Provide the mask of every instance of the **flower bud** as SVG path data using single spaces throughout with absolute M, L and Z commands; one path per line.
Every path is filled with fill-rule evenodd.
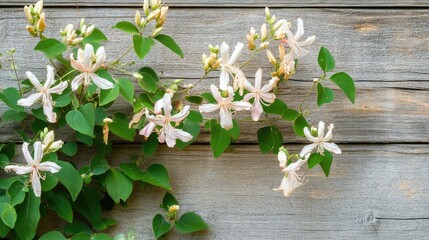
M 149 14 L 149 0 L 144 0 L 143 5 L 143 10 L 146 16 Z
M 211 68 L 214 70 L 218 69 L 219 68 L 221 64 L 221 60 L 219 59 L 218 58 L 214 64 L 213 64 Z
M 252 38 L 256 33 L 256 31 L 252 26 L 250 30 L 250 35 L 252 35 Z
M 267 55 L 269 60 L 272 65 L 276 65 L 277 64 L 277 60 L 276 59 L 270 50 L 267 50 Z
M 162 31 L 163 27 L 159 27 L 159 28 L 154 29 L 152 33 L 152 37 L 155 37 Z
M 87 30 L 87 26 L 85 25 L 84 24 L 81 28 L 81 30 L 80 30 L 82 35 L 86 35 L 85 34 Z
M 260 48 L 263 49 L 267 49 L 269 45 L 269 42 L 264 42 L 260 44 Z
M 137 73 L 133 73 L 133 77 L 137 79 L 143 79 L 143 76 L 140 74 L 136 72 Z
M 281 60 L 284 59 L 285 55 L 285 49 L 283 45 L 281 43 L 279 46 L 279 55 Z
M 24 12 L 27 19 L 29 23 L 33 24 L 33 19 L 30 8 L 27 6 L 24 7 Z
M 267 27 L 265 23 L 264 23 L 261 28 L 261 41 L 263 41 L 263 42 L 267 40 L 268 36 L 267 31 Z
M 252 35 L 251 34 L 247 34 L 246 39 L 247 37 L 247 46 L 249 50 L 254 50 L 256 46 L 255 45 L 255 41 Z
M 71 46 L 73 46 L 77 45 L 82 42 L 83 38 L 75 38 L 77 39 L 73 39 L 70 43 Z
M 34 37 L 37 36 L 36 32 L 34 30 L 33 26 L 27 25 L 26 28 L 29 33 Z
M 266 19 L 269 20 L 271 17 L 270 11 L 268 7 L 266 7 L 265 10 Z
M 176 111 L 181 111 L 183 109 L 184 105 L 182 101 L 174 101 L 172 105 Z
M 320 80 L 317 78 L 313 78 L 313 82 L 316 83 Z
M 85 37 L 86 37 L 92 34 L 93 31 L 95 27 L 94 25 L 90 25 L 87 29 L 85 33 Z
M 43 144 L 48 145 L 54 141 L 55 136 L 53 131 L 50 131 L 46 134 L 42 134 L 45 135 L 40 137 L 43 138 Z
M 80 29 L 82 29 L 82 27 L 83 27 L 85 23 L 85 19 L 83 17 L 80 22 Z
M 43 13 L 42 12 L 43 6 L 43 0 L 41 0 L 37 2 L 34 7 L 34 11 L 39 14 Z
M 44 31 L 46 27 L 45 20 L 45 13 L 43 12 L 40 16 L 40 18 L 37 23 L 36 27 L 37 31 L 42 32 Z
M 314 127 L 311 127 L 311 135 L 315 137 L 319 136 L 318 135 L 318 129 Z
M 147 16 L 147 20 L 148 22 L 150 21 L 158 18 L 160 14 L 160 9 L 158 9 L 152 12 Z
M 274 15 L 271 17 L 272 18 L 267 21 L 270 25 L 274 23 L 276 19 L 275 15 Z
M 56 141 L 51 144 L 49 150 L 49 152 L 55 152 L 62 148 L 62 147 L 64 143 L 63 141 L 59 140 L 60 141 Z
M 210 45 L 208 46 L 211 53 L 213 53 L 218 54 L 220 50 L 219 45 L 213 46 L 212 44 L 208 44 Z
M 162 19 L 166 17 L 167 12 L 169 8 L 168 6 L 163 6 L 162 8 L 161 6 L 160 17 L 158 17 Z
M 151 4 L 150 4 L 152 9 L 156 9 L 161 5 L 161 1 L 159 0 L 151 0 Z
M 172 221 L 176 220 L 178 213 L 178 212 L 180 209 L 179 205 L 171 205 L 173 206 L 169 206 L 167 214 L 167 219 L 171 221 Z
M 180 210 L 180 206 L 178 205 L 173 205 L 169 207 L 168 212 L 170 213 L 174 213 Z
M 139 28 L 141 25 L 141 15 L 139 11 L 136 11 L 135 18 L 135 23 Z

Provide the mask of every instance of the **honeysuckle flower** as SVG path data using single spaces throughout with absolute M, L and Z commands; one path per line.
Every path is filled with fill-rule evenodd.
M 238 59 L 244 46 L 244 44 L 240 42 L 238 42 L 236 46 L 234 51 L 230 57 L 229 47 L 224 41 L 221 45 L 221 66 L 220 83 L 219 88 L 224 91 L 228 89 L 230 77 L 230 74 L 235 75 L 240 71 L 239 67 L 234 65 L 235 63 Z
M 47 78 L 43 86 L 34 74 L 28 71 L 27 70 L 26 74 L 32 85 L 40 92 L 32 94 L 26 98 L 21 98 L 23 99 L 18 100 L 17 104 L 23 106 L 27 107 L 33 105 L 41 99 L 42 101 L 44 114 L 47 116 L 47 120 L 52 123 L 55 123 L 57 115 L 53 110 L 54 102 L 52 98 L 51 94 L 61 94 L 67 87 L 67 82 L 62 82 L 57 85 L 52 87 L 55 81 L 54 76 L 54 68 L 48 65 L 47 68 Z
M 22 147 L 22 151 L 25 159 L 28 164 L 24 166 L 16 165 L 9 165 L 5 167 L 5 171 L 8 172 L 12 171 L 19 175 L 30 174 L 30 180 L 34 193 L 36 197 L 41 197 L 41 184 L 40 179 L 44 179 L 44 176 L 39 172 L 47 172 L 56 173 L 60 171 L 61 167 L 57 164 L 53 162 L 48 161 L 44 162 L 41 162 L 43 155 L 42 143 L 39 141 L 34 143 L 33 147 L 34 151 L 34 159 L 30 154 L 28 147 L 29 143 L 23 143 Z
M 74 91 L 78 89 L 80 85 L 88 86 L 90 84 L 90 80 L 101 89 L 109 89 L 114 87 L 114 84 L 108 80 L 98 76 L 95 73 L 103 64 L 105 60 L 105 52 L 104 47 L 99 47 L 95 55 L 95 63 L 93 63 L 94 55 L 94 47 L 90 44 L 86 44 L 84 50 L 78 49 L 77 60 L 74 59 L 73 54 L 70 55 L 70 60 L 72 67 L 82 73 L 74 78 L 71 83 L 72 91 Z
M 326 135 L 324 135 L 325 127 L 325 123 L 321 120 L 318 125 L 317 133 L 317 137 L 313 136 L 307 126 L 304 129 L 304 133 L 307 139 L 313 143 L 308 145 L 304 147 L 299 155 L 302 157 L 308 155 L 306 154 L 311 153 L 317 146 L 317 152 L 322 155 L 323 155 L 325 149 L 336 154 L 341 154 L 341 151 L 338 146 L 334 143 L 329 142 L 332 138 L 333 137 L 332 133 L 334 126 L 332 123 L 328 126 L 328 131 Z
M 287 24 L 283 26 L 285 26 L 285 31 L 287 38 L 286 42 L 287 42 L 292 51 L 294 56 L 298 58 L 304 55 L 309 52 L 305 48 L 313 43 L 315 39 L 315 36 L 308 37 L 305 41 L 301 42 L 299 41 L 302 36 L 303 36 L 304 32 L 304 27 L 303 22 L 301 18 L 297 18 L 297 30 L 295 35 L 291 32 Z
M 57 151 L 58 150 L 63 146 L 64 142 L 60 140 L 56 141 L 55 140 L 55 136 L 54 131 L 50 131 L 44 136 L 42 144 L 43 153 L 45 154 Z M 47 130 L 47 128 L 44 129 Z
M 259 68 L 255 75 L 255 86 L 253 86 L 246 80 L 245 87 L 249 92 L 244 96 L 243 101 L 248 101 L 254 97 L 253 105 L 251 109 L 252 118 L 254 121 L 258 121 L 263 112 L 262 104 L 270 104 L 274 102 L 276 98 L 274 94 L 269 92 L 276 87 L 279 78 L 272 78 L 268 83 L 261 87 L 262 75 L 262 69 Z
M 244 92 L 244 86 L 247 81 L 247 80 L 244 74 L 240 69 L 234 77 L 233 88 L 234 91 L 240 90 L 239 91 L 240 96 L 242 96 Z
M 282 191 L 286 197 L 289 197 L 295 189 L 301 185 L 303 181 L 303 177 L 298 174 L 298 170 L 299 171 L 301 166 L 306 163 L 310 154 L 308 154 L 304 159 L 300 159 L 293 163 L 283 168 L 282 172 L 285 174 L 279 187 L 280 188 L 272 189 L 275 191 Z M 279 151 L 279 157 L 280 167 L 285 166 L 285 161 L 286 159 L 282 156 L 286 157 L 286 155 L 282 155 Z
M 295 73 L 295 61 L 292 50 L 291 52 L 287 53 L 284 57 L 281 63 L 281 67 L 283 71 L 284 75 L 289 76 Z
M 207 113 L 212 112 L 216 112 L 214 111 L 220 110 L 220 123 L 221 127 L 227 130 L 233 128 L 232 116 L 230 110 L 240 111 L 245 110 L 249 110 L 252 106 L 250 103 L 242 101 L 233 101 L 234 93 L 233 89 L 229 86 L 227 89 L 228 96 L 224 98 L 220 93 L 218 88 L 214 85 L 211 85 L 210 87 L 212 94 L 214 98 L 217 102 L 217 104 L 208 103 L 210 104 L 204 104 L 199 107 L 199 111 Z
M 75 30 L 73 25 L 72 24 L 68 24 L 65 28 L 65 29 L 60 31 L 63 41 L 66 45 L 73 46 L 74 46 L 80 43 L 83 39 L 82 37 L 77 38 L 76 30 Z
M 179 123 L 185 119 L 189 113 L 190 106 L 188 105 L 183 107 L 183 109 L 178 113 L 172 116 L 171 113 L 172 109 L 171 100 L 171 94 L 165 93 L 163 98 L 157 102 L 162 101 L 162 104 L 160 103 L 157 105 L 162 107 L 164 111 L 164 115 L 159 114 L 155 115 L 150 115 L 146 109 L 146 117 L 149 122 L 140 132 L 140 134 L 148 138 L 154 130 L 157 125 L 162 127 L 159 131 L 159 135 L 158 139 L 160 143 L 166 142 L 168 147 L 174 147 L 177 139 L 186 142 L 192 140 L 193 136 L 189 133 L 179 129 L 174 128 L 171 124 L 171 122 Z

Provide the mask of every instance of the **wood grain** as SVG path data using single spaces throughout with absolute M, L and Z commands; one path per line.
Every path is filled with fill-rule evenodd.
M 428 226 L 429 214 L 426 210 L 429 203 L 429 188 L 427 184 L 429 167 L 427 163 L 429 145 L 399 145 L 395 144 L 383 145 L 347 145 L 339 145 L 344 154 L 335 156 L 330 177 L 326 178 L 321 170 L 317 168 L 309 170 L 304 166 L 303 171 L 306 177 L 306 183 L 298 189 L 291 198 L 286 198 L 280 193 L 274 192 L 272 188 L 277 187 L 282 178 L 275 155 L 264 155 L 260 153 L 258 147 L 253 145 L 238 145 L 232 147 L 217 160 L 208 155 L 210 146 L 192 146 L 184 151 L 174 151 L 163 147 L 147 163 L 162 163 L 168 168 L 173 186 L 173 192 L 180 201 L 182 212 L 195 211 L 203 216 L 211 227 L 209 231 L 191 235 L 170 234 L 167 239 L 368 239 L 425 239 L 429 230 Z M 152 187 L 141 188 L 136 186 L 127 208 L 118 206 L 105 215 L 120 220 L 118 225 L 109 232 L 119 233 L 131 228 L 137 232 L 139 239 L 152 239 L 151 220 L 156 213 L 162 212 L 158 207 L 164 193 Z M 123 145 L 115 147 L 109 159 L 112 165 L 138 157 L 141 149 L 135 145 Z M 61 221 L 52 222 L 53 216 L 42 225 L 42 232 L 62 225 Z M 86 164 L 90 159 L 92 154 L 83 154 L 78 159 Z M 290 149 L 298 152 L 302 145 L 290 145 Z
M 369 1 L 371 0 L 362 1 L 344 0 L 345 1 L 333 0 L 315 0 L 293 1 L 289 0 L 279 1 L 249 0 L 222 0 L 218 1 L 202 0 L 168 0 L 164 2 L 170 6 L 179 7 L 241 7 L 239 8 L 248 7 L 263 7 L 267 6 L 272 7 L 425 7 L 429 6 L 428 2 L 423 0 L 392 1 L 384 0 Z M 122 1 L 118 0 L 108 0 L 104 1 L 98 0 L 90 0 L 86 1 L 78 0 L 69 1 L 59 0 L 52 0 L 50 1 L 45 1 L 45 6 L 49 6 L 53 7 L 60 6 L 83 6 L 88 7 L 111 6 L 123 7 L 124 6 L 141 6 L 143 1 L 144 0 L 126 0 Z M 1 0 L 0 2 L 0 6 L 22 6 L 25 4 L 33 4 L 37 1 Z

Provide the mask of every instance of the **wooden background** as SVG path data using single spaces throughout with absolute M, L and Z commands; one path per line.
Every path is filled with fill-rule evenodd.
M 319 109 L 315 107 L 315 96 L 305 105 L 313 111 L 310 118 L 312 125 L 321 120 L 335 123 L 334 138 L 344 153 L 335 157 L 330 177 L 326 179 L 320 169 L 305 171 L 307 182 L 289 199 L 271 190 L 281 181 L 276 156 L 259 154 L 255 133 L 264 123 L 247 122 L 242 125 L 241 139 L 217 160 L 211 156 L 207 133 L 203 133 L 196 144 L 183 151 L 172 150 L 162 147 L 150 161 L 164 164 L 169 169 L 175 194 L 181 203 L 183 211 L 194 210 L 203 216 L 211 227 L 209 231 L 191 235 L 170 234 L 167 239 L 421 239 L 429 237 L 429 123 L 429 1 L 388 1 L 384 0 L 366 1 L 311 0 L 299 1 L 221 0 L 216 1 L 196 0 L 172 0 L 166 3 L 171 6 L 165 31 L 178 41 L 186 55 L 184 61 L 160 47 L 142 62 L 162 72 L 164 78 L 181 78 L 193 83 L 201 76 L 200 59 L 208 43 L 219 44 L 224 41 L 233 46 L 238 41 L 245 41 L 245 35 L 252 26 L 258 29 L 264 20 L 264 5 L 271 6 L 273 14 L 293 22 L 298 16 L 304 19 L 306 35 L 317 35 L 317 41 L 310 54 L 300 61 L 301 68 L 280 95 L 289 105 L 296 106 L 311 85 L 312 78 L 318 76 L 317 53 L 321 44 L 329 48 L 337 61 L 337 71 L 347 71 L 356 81 L 357 93 L 356 102 L 353 106 L 339 91 L 335 91 L 336 101 Z M 107 58 L 111 60 L 130 45 L 130 36 L 110 28 L 114 23 L 121 20 L 132 20 L 135 12 L 141 8 L 141 0 L 96 0 L 82 1 L 46 0 L 45 5 L 49 36 L 58 36 L 58 30 L 71 22 L 77 25 L 82 17 L 104 31 L 111 41 L 106 44 Z M 0 50 L 15 48 L 20 77 L 25 77 L 25 71 L 32 71 L 37 76 L 45 76 L 45 62 L 40 60 L 42 55 L 32 51 L 37 41 L 27 36 L 21 0 L 0 0 Z M 124 232 L 130 228 L 135 230 L 139 239 L 152 239 L 151 218 L 161 210 L 157 207 L 164 193 L 157 188 L 136 188 L 126 208 L 118 207 L 106 215 L 118 219 L 119 224 L 111 230 L 111 234 Z M 139 156 L 140 145 L 122 143 L 115 146 L 109 161 L 115 164 Z M 282 128 L 286 147 L 299 151 L 306 140 L 292 136 L 290 124 L 279 122 L 274 118 L 269 120 Z M 0 141 L 20 141 L 11 131 L 12 126 L 3 124 L 0 131 Z M 0 71 L 1 87 L 14 86 L 15 82 L 7 68 Z M 260 62 L 254 61 L 244 70 L 248 78 L 252 78 L 258 66 L 269 69 L 265 59 Z M 215 74 L 194 92 L 200 92 L 218 78 Z M 48 224 L 42 222 L 42 231 L 62 224 L 55 221 Z M 90 155 L 82 153 L 82 162 L 89 161 Z M 117 103 L 115 109 L 124 108 L 124 103 Z M 5 111 L 5 106 L 1 104 L 1 112 Z M 240 118 L 249 118 L 240 113 Z M 259 60 L 266 57 L 261 53 Z

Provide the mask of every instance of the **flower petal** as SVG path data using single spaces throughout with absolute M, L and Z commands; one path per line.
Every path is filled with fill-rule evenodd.
M 171 118 L 170 116 L 170 121 L 175 122 L 179 122 L 186 118 L 188 116 L 190 107 L 189 105 L 185 106 L 184 106 L 182 110 L 178 113 L 174 115 Z
M 220 108 L 220 106 L 216 104 L 204 104 L 200 106 L 199 107 L 199 111 L 204 113 L 208 113 L 216 111 Z
M 188 142 L 192 140 L 193 138 L 193 136 L 189 133 L 180 129 L 174 129 L 173 131 L 176 139 L 179 139 L 184 142 Z
M 51 98 L 50 100 L 50 96 L 48 97 L 44 97 L 43 100 L 43 112 L 47 118 L 50 123 L 55 123 L 56 121 L 57 116 L 55 112 L 53 110 L 53 102 Z
M 221 56 L 221 60 L 223 65 L 226 65 L 229 61 L 229 46 L 224 42 L 223 41 L 220 48 Z
M 98 86 L 101 89 L 110 89 L 114 87 L 114 84 L 112 83 L 108 80 L 104 78 L 100 77 L 97 75 L 93 73 L 89 73 L 89 75 L 91 78 L 94 84 Z
M 10 165 L 9 165 L 5 167 L 5 171 L 8 172 L 12 171 L 19 175 L 22 175 L 27 174 L 33 171 L 33 167 L 29 166 Z
M 231 113 L 230 114 L 229 110 L 224 107 L 220 108 L 220 123 L 221 127 L 225 129 L 225 130 L 229 130 L 229 129 L 233 128 L 233 125 Z
M 324 138 L 325 124 L 323 121 L 320 121 L 318 125 L 318 139 L 321 140 Z
M 254 104 L 251 109 L 252 120 L 253 119 L 255 121 L 259 121 L 261 114 L 262 116 L 263 110 L 262 106 L 259 100 L 255 98 Z
M 259 68 L 256 73 L 255 76 L 255 87 L 254 87 L 256 91 L 260 90 L 261 88 L 262 74 L 262 70 L 263 69 Z
M 164 116 L 167 118 L 171 117 L 172 106 L 171 103 L 171 98 L 170 94 L 166 93 L 165 93 L 163 97 L 163 102 Z
M 86 44 L 84 48 L 83 57 L 83 65 L 87 70 L 91 69 L 92 59 L 92 57 L 94 53 L 94 49 L 92 45 L 90 44 Z
M 311 143 L 313 144 L 306 145 L 302 150 L 299 155 L 302 157 L 306 156 L 307 154 L 312 152 L 314 149 L 315 148 L 318 146 L 316 143 Z
M 228 65 L 231 65 L 235 63 L 241 54 L 242 49 L 244 48 L 244 44 L 240 42 L 238 42 L 235 47 L 233 54 L 232 53 L 231 57 L 228 62 Z M 223 58 L 223 55 L 222 56 Z
M 303 20 L 300 18 L 298 18 L 297 21 L 297 31 L 294 37 L 295 40 L 297 41 L 303 36 L 304 32 L 304 27 Z
M 91 72 L 94 72 L 100 68 L 104 63 L 106 58 L 105 51 L 104 47 L 102 46 L 98 48 L 96 54 L 96 62 L 91 68 Z
M 231 109 L 238 111 L 246 110 L 250 110 L 250 109 L 252 106 L 253 105 L 248 102 L 240 101 L 236 101 L 234 102 L 230 102 L 232 103 L 228 104 L 228 108 Z
M 283 151 L 279 151 L 278 153 L 278 157 L 279 165 L 281 168 L 285 168 L 286 167 L 287 159 L 286 153 Z
M 40 83 L 36 76 L 32 73 L 28 71 L 27 70 L 26 75 L 32 84 L 37 90 L 42 91 L 43 91 L 44 88 L 43 87 Z
M 328 127 L 328 131 L 327 133 L 323 139 L 324 142 L 327 142 L 331 140 L 333 136 L 332 132 L 334 127 L 335 126 L 331 123 Z
M 325 149 L 336 154 L 341 154 L 341 151 L 338 146 L 334 143 L 323 142 L 323 145 L 324 149 Z
M 317 142 L 317 139 L 311 135 L 310 131 L 307 126 L 306 128 L 305 126 L 304 130 L 304 134 L 309 141 L 313 142 Z
M 40 92 L 32 94 L 26 98 L 23 98 L 17 101 L 17 104 L 21 106 L 25 106 L 27 107 L 32 105 L 38 101 L 42 98 L 42 93 Z
M 42 142 L 38 141 L 37 141 L 33 144 L 34 156 L 34 165 L 38 165 L 41 161 L 43 157 L 43 153 Z
M 55 173 L 59 172 L 61 169 L 61 167 L 57 164 L 54 162 L 47 161 L 47 162 L 40 163 L 38 166 L 38 169 L 41 171 Z
M 61 83 L 47 90 L 48 93 L 51 94 L 60 94 L 67 88 L 68 84 L 67 82 L 61 82 Z
M 71 83 L 72 91 L 76 91 L 79 87 L 81 85 L 82 85 L 84 77 L 85 77 L 85 73 L 83 73 L 79 75 L 74 78 Z
M 149 137 L 155 128 L 156 126 L 156 124 L 152 122 L 150 122 L 138 133 L 141 135 L 146 136 L 144 137 Z
M 25 142 L 24 142 L 22 146 L 22 151 L 25 159 L 28 165 L 31 166 L 34 164 L 34 161 L 30 154 L 29 149 L 28 151 L 28 147 L 29 143 Z
M 41 195 L 41 183 L 37 171 L 33 171 L 32 176 L 31 184 L 32 184 L 33 191 L 36 197 L 40 197 Z
M 223 101 L 223 99 L 220 93 L 218 88 L 214 85 L 212 84 L 210 87 L 210 89 L 212 93 L 213 96 L 218 103 L 222 103 Z M 226 87 L 225 91 L 227 89 Z
M 243 101 L 248 102 L 250 99 L 255 98 L 255 94 L 251 92 L 252 93 L 248 93 L 243 97 Z
M 220 76 L 220 83 L 219 88 L 222 90 L 227 90 L 229 83 L 230 79 L 229 76 L 229 72 L 225 69 L 227 68 L 223 67 L 222 68 Z
M 54 72 L 54 68 L 52 66 L 48 65 L 46 66 L 47 68 L 47 79 L 45 83 L 44 84 L 44 90 L 49 89 L 50 86 L 54 83 L 55 79 Z
M 87 68 L 86 70 L 82 63 L 77 60 L 74 59 L 73 54 L 71 54 L 70 57 L 70 62 L 72 67 L 77 70 L 81 72 L 87 72 Z

